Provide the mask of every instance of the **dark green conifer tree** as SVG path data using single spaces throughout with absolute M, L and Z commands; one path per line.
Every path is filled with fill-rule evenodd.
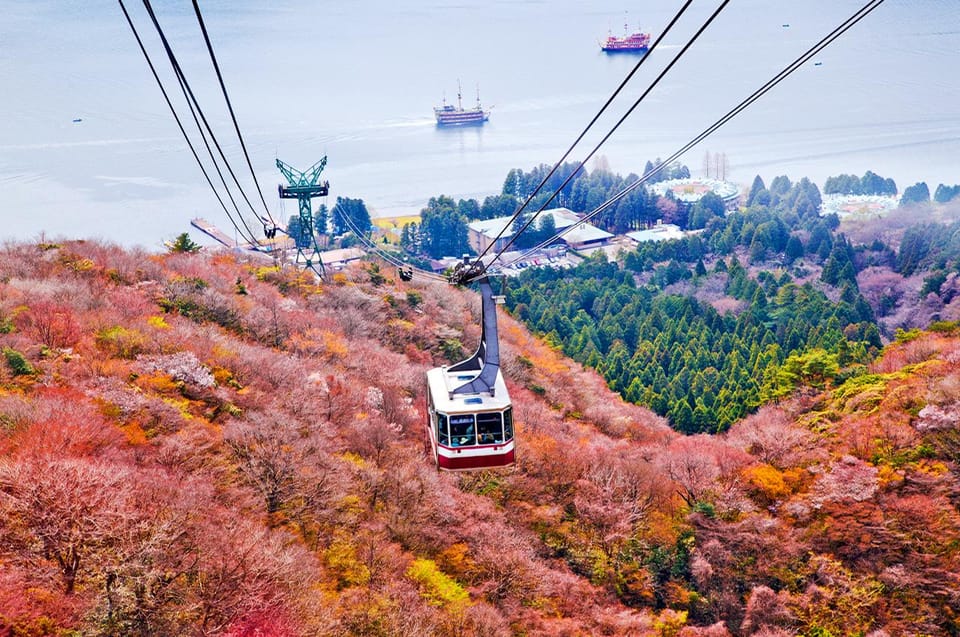
M 746 206 L 751 206 L 759 202 L 756 202 L 756 198 L 759 192 L 767 189 L 759 174 L 755 176 L 746 200 Z

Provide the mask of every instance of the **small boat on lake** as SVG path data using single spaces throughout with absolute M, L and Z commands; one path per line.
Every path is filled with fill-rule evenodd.
M 477 90 L 477 98 L 476 105 L 472 108 L 464 109 L 462 105 L 462 99 L 460 82 L 458 80 L 458 98 L 457 105 L 447 104 L 445 98 L 441 106 L 433 108 L 438 126 L 473 125 L 481 125 L 489 119 L 490 111 L 482 108 L 479 95 L 479 87 Z
M 645 53 L 649 50 L 650 40 L 650 34 L 639 31 L 633 33 L 629 33 L 628 23 L 624 22 L 624 37 L 614 36 L 611 32 L 605 40 L 600 43 L 602 51 L 609 53 L 625 52 L 638 53 Z

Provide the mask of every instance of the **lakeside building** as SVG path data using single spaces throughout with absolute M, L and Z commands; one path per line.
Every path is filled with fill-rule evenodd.
M 366 253 L 363 249 L 354 247 L 355 248 L 347 248 L 337 249 L 320 252 L 318 255 L 326 268 L 337 270 L 343 269 L 348 263 L 359 260 L 364 257 Z
M 685 236 L 684 231 L 678 226 L 674 224 L 665 224 L 658 220 L 657 225 L 647 229 L 638 231 L 628 232 L 625 236 L 638 243 L 651 242 L 649 241 L 657 242 L 672 239 L 678 239 Z
M 292 262 L 298 265 L 304 265 L 305 261 L 299 258 L 303 256 L 311 260 L 312 263 L 322 262 L 325 270 L 333 272 L 342 270 L 348 263 L 362 259 L 367 254 L 362 248 L 342 248 L 318 252 L 313 251 L 291 254 Z
M 477 253 L 481 253 L 492 245 L 491 251 L 498 252 L 507 244 L 514 234 L 511 225 L 512 217 L 508 216 L 468 223 L 468 240 L 470 245 Z M 558 239 L 558 243 L 562 243 L 574 249 L 582 249 L 606 245 L 614 235 L 588 223 L 583 223 L 574 228 Z M 578 214 L 566 208 L 557 208 L 543 211 L 539 214 L 535 224 L 539 224 L 541 219 L 547 215 L 552 216 L 557 232 L 562 231 L 578 223 L 581 218 Z M 496 237 L 502 230 L 504 235 Z
M 896 196 L 876 195 L 855 195 L 830 194 L 822 196 L 821 216 L 834 213 L 841 217 L 859 217 L 866 218 L 871 217 L 878 218 L 884 216 L 898 207 L 899 201 Z
M 690 210 L 707 192 L 712 192 L 721 198 L 727 211 L 735 211 L 739 204 L 740 193 L 737 185 L 731 182 L 714 179 L 702 178 L 687 178 L 670 180 L 659 182 L 650 187 L 651 191 L 660 196 L 666 196 L 669 191 L 679 204 Z

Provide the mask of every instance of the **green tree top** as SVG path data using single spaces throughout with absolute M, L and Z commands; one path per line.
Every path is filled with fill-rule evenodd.
M 168 250 L 173 253 L 197 253 L 201 248 L 201 246 L 193 241 L 192 240 L 187 232 L 184 232 L 177 236 L 175 240 L 168 246 Z
M 919 182 L 905 189 L 900 204 L 903 205 L 913 203 L 924 203 L 930 201 L 930 195 L 929 188 L 925 182 Z

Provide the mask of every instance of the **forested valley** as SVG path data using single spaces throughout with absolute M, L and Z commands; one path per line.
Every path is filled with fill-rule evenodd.
M 590 221 L 616 235 L 666 222 L 687 231 L 684 239 L 647 243 L 615 253 L 597 251 L 574 271 L 533 267 L 506 284 L 507 307 L 513 315 L 569 357 L 597 370 L 624 400 L 649 407 L 683 433 L 722 432 L 737 420 L 805 385 L 823 387 L 862 373 L 884 342 L 940 320 L 960 320 L 957 274 L 960 257 L 959 186 L 938 185 L 931 200 L 929 187 L 923 182 L 904 189 L 899 209 L 888 215 L 854 215 L 842 222 L 835 213 L 821 214 L 823 197 L 813 182 L 778 176 L 767 186 L 759 176 L 733 212 L 719 196 L 708 192 L 693 206 L 639 187 Z M 586 214 L 639 178 L 617 175 L 601 160 L 591 172 L 566 163 L 553 172 L 544 164 L 527 171 L 513 169 L 506 175 L 501 193 L 478 200 L 434 196 L 421 212 L 420 223 L 405 224 L 399 237 L 400 258 L 427 269 L 432 258 L 473 253 L 466 232 L 468 222 L 509 216 L 529 197 L 526 211 L 513 222 L 514 250 L 525 250 L 549 241 L 557 233 L 551 216 L 530 220 L 539 208 L 561 205 Z M 843 174 L 826 179 L 826 195 L 889 196 L 897 194 L 895 181 L 868 171 L 861 177 Z M 363 201 L 338 198 L 332 217 L 337 235 L 370 225 Z M 647 185 L 691 175 L 683 164 L 662 165 L 659 159 L 646 164 Z M 329 228 L 326 208 L 317 215 L 317 228 Z
M 793 392 L 801 384 L 820 388 L 862 373 L 885 341 L 893 340 L 903 331 L 926 326 L 939 319 L 960 319 L 960 305 L 956 300 L 960 245 L 959 203 L 927 211 L 936 222 L 897 227 L 899 220 L 932 203 L 909 203 L 891 219 L 843 224 L 835 214 L 820 216 L 821 194 L 807 178 L 794 183 L 784 176 L 772 180 L 769 190 L 757 176 L 742 208 L 729 214 L 718 196 L 709 193 L 686 211 L 669 201 L 652 206 L 672 213 L 670 220 L 687 229 L 700 230 L 681 239 L 644 243 L 611 259 L 598 250 L 576 269 L 536 268 L 527 270 L 506 286 L 509 311 L 561 351 L 601 373 L 611 387 L 630 402 L 646 405 L 686 433 L 722 431 L 758 407 Z M 886 194 L 892 183 L 869 172 L 861 179 L 847 174 L 827 181 L 833 192 Z M 630 218 L 627 200 L 607 215 L 608 219 Z
M 960 480 L 960 329 L 943 316 L 926 331 L 906 327 L 883 347 L 860 296 L 872 304 L 860 259 L 898 259 L 892 244 L 865 251 L 807 216 L 790 230 L 805 248 L 791 265 L 767 266 L 774 280 L 753 269 L 780 257 L 774 245 L 751 257 L 756 234 L 775 231 L 781 213 L 765 208 L 710 221 L 696 259 L 666 245 L 635 255 L 628 269 L 596 259 L 562 280 L 557 273 L 534 273 L 509 292 L 517 316 L 554 315 L 543 340 L 506 314 L 500 316 L 502 365 L 515 410 L 519 463 L 512 469 L 456 475 L 438 473 L 425 450 L 424 372 L 463 357 L 480 339 L 478 295 L 429 280 L 400 281 L 382 262 L 357 262 L 320 285 L 306 273 L 177 244 L 165 255 L 87 241 L 5 244 L 0 252 L 0 635 L 70 635 L 481 635 L 496 636 L 955 635 L 960 629 Z M 681 435 L 650 410 L 621 400 L 597 373 L 562 355 L 559 330 L 572 307 L 571 325 L 589 313 L 633 307 L 641 320 L 611 327 L 601 317 L 589 339 L 596 349 L 703 330 L 695 348 L 669 344 L 669 366 L 702 356 L 720 375 L 780 353 L 780 372 L 756 378 L 757 411 L 726 423 L 721 434 Z M 915 278 L 936 270 L 942 232 L 918 231 Z M 838 364 L 789 366 L 791 333 L 804 348 L 795 353 Z M 544 311 L 547 282 L 570 293 Z M 726 236 L 737 253 L 720 260 L 709 251 Z M 839 261 L 837 284 L 819 281 L 829 259 Z M 807 250 L 814 233 L 830 238 L 830 249 Z M 813 302 L 825 320 L 817 327 L 801 301 Z M 850 249 L 860 293 L 848 275 Z M 955 279 L 952 271 L 940 287 L 940 299 Z

